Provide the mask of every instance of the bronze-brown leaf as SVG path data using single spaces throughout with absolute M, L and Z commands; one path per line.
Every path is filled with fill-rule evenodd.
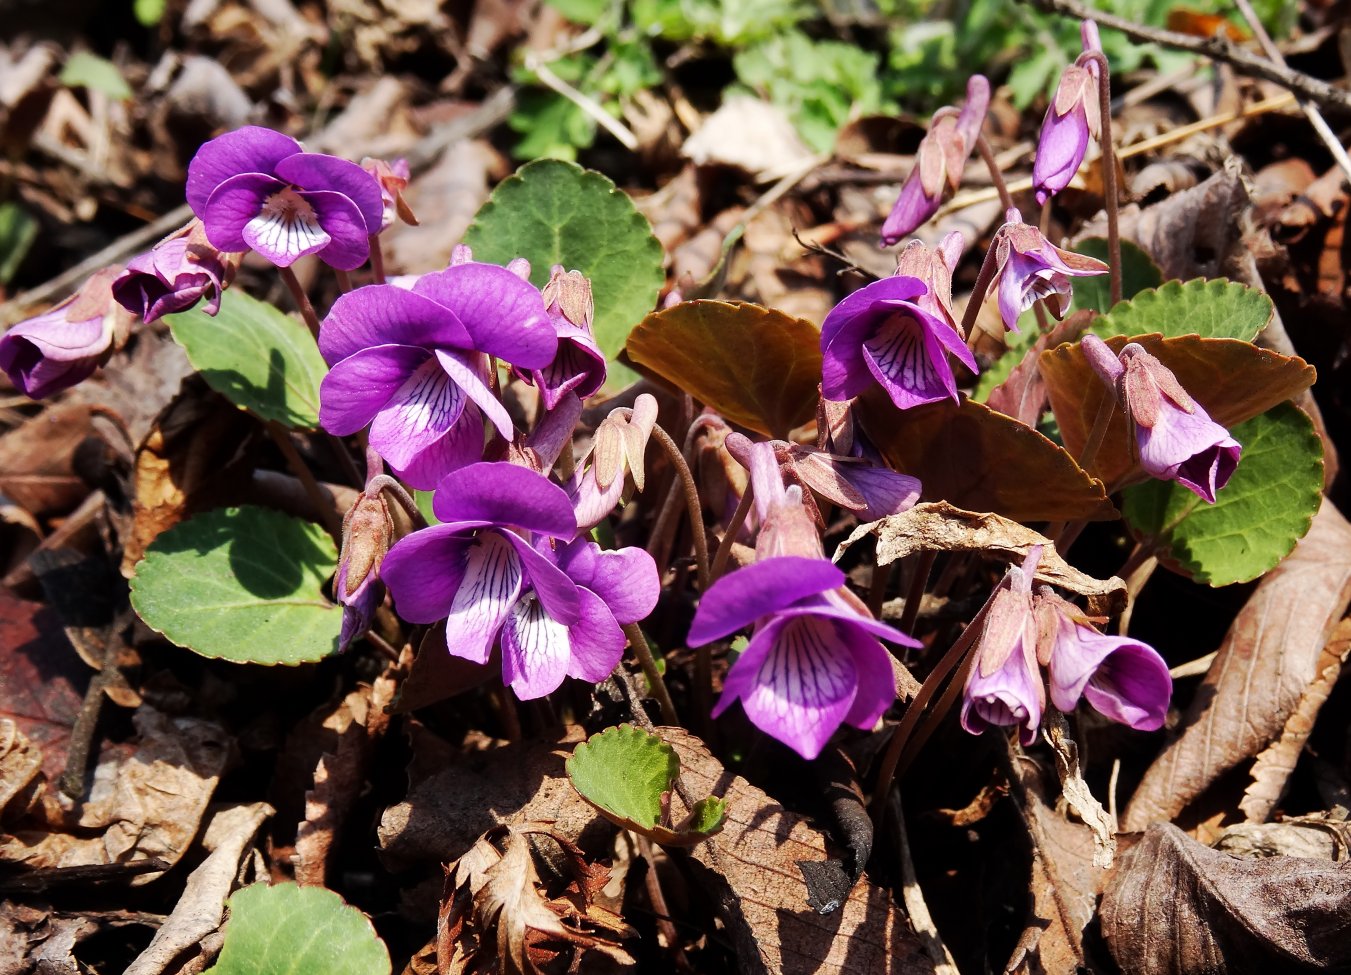
M 1100 520 L 1117 516 L 1102 484 L 1085 473 L 1064 450 L 1030 427 L 967 398 L 957 405 L 947 400 L 900 412 L 878 387 L 860 397 L 855 407 L 862 427 L 892 467 L 921 479 L 924 500 L 941 499 L 967 511 L 994 512 L 1015 521 Z
M 1123 817 L 1123 829 L 1137 832 L 1153 822 L 1172 819 L 1223 773 L 1259 753 L 1281 734 L 1288 718 L 1294 713 L 1308 684 L 1316 678 L 1323 649 L 1351 599 L 1351 524 L 1325 499 L 1308 533 L 1286 560 L 1264 577 L 1234 621 L 1183 721 L 1182 732 L 1151 765 Z
M 812 323 L 769 308 L 747 303 L 702 300 L 685 302 L 649 315 L 630 332 L 625 348 L 628 358 L 637 369 L 695 397 L 731 422 L 779 439 L 814 416 L 822 364 L 819 330 Z
M 1184 388 L 1200 403 L 1217 423 L 1230 428 L 1285 401 L 1313 384 L 1316 371 L 1299 357 L 1281 355 L 1235 339 L 1202 338 L 1192 335 L 1169 338 L 1157 334 L 1105 340 L 1115 354 L 1128 342 L 1138 343 L 1173 371 Z M 1136 470 L 1125 413 L 1110 402 L 1108 389 L 1092 370 L 1077 344 L 1065 344 L 1041 354 L 1041 371 L 1066 449 L 1075 457 L 1080 457 L 1101 405 L 1115 411 L 1103 441 L 1090 467 L 1092 474 L 1109 484 L 1116 484 Z

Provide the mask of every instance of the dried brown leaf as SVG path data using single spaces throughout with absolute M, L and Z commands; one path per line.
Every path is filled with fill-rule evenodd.
M 42 752 L 20 731 L 16 722 L 10 718 L 0 718 L 0 818 L 16 797 L 29 797 L 38 779 L 42 763 Z M 16 813 L 22 813 L 27 805 L 27 800 L 17 804 Z
M 1307 687 L 1318 678 L 1324 646 L 1351 599 L 1351 526 L 1326 498 L 1307 536 L 1298 543 L 1289 557 L 1264 577 L 1234 621 L 1184 719 L 1180 736 L 1166 747 L 1147 772 L 1124 815 L 1123 829 L 1140 831 L 1153 822 L 1172 819 L 1223 773 L 1259 753 L 1282 734 L 1287 721 L 1296 713 Z
M 863 878 L 834 912 L 822 915 L 808 907 L 800 861 L 820 862 L 832 856 L 827 840 L 805 817 L 789 811 L 744 779 L 727 772 L 697 738 L 680 728 L 663 727 L 657 731 L 680 755 L 683 781 L 691 795 L 721 794 L 727 802 L 727 822 L 721 834 L 691 849 L 691 857 L 709 870 L 711 885 L 735 943 L 742 973 L 841 973 L 849 972 L 932 973 L 932 964 L 888 891 Z
M 976 551 L 988 553 L 1010 562 L 1021 562 L 1033 546 L 1043 546 L 1043 551 L 1036 576 L 1039 581 L 1082 595 L 1102 598 L 1118 608 L 1124 601 L 1127 586 L 1120 578 L 1098 580 L 1069 565 L 1056 551 L 1051 540 L 1015 521 L 996 514 L 965 511 L 944 501 L 919 503 L 906 512 L 859 526 L 837 547 L 832 559 L 837 561 L 845 550 L 869 534 L 877 537 L 876 564 L 885 565 L 920 551 Z
M 1343 619 L 1337 626 L 1328 642 L 1323 648 L 1315 667 L 1316 676 L 1305 688 L 1295 708 L 1286 720 L 1278 738 L 1258 755 L 1251 771 L 1252 780 L 1239 803 L 1240 809 L 1249 822 L 1263 822 L 1268 819 L 1280 799 L 1318 716 L 1341 672 L 1342 667 L 1351 651 L 1351 619 Z
M 1104 893 L 1101 913 L 1103 934 L 1115 959 L 1131 975 L 1184 975 L 1345 971 L 1351 964 L 1351 941 L 1345 934 L 1351 927 L 1351 863 L 1332 863 L 1282 856 L 1244 860 L 1203 846 L 1169 823 L 1151 825 L 1140 843 L 1122 856 L 1119 870 Z
M 90 409 L 82 404 L 64 402 L 50 405 L 24 423 L 0 436 L 0 493 L 36 516 L 63 513 L 75 507 L 89 491 L 89 487 L 75 474 L 73 462 L 76 449 L 86 438 L 94 435 Z

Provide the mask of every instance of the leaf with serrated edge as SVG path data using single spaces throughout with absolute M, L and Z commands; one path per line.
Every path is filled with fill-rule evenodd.
M 710 798 L 698 802 L 688 821 L 678 830 L 661 825 L 663 794 L 669 793 L 680 770 L 680 761 L 671 746 L 633 725 L 626 724 L 609 728 L 578 745 L 566 763 L 568 777 L 579 794 L 610 821 L 646 836 L 662 845 L 689 846 L 722 829 L 725 806 L 720 799 Z
M 1274 310 L 1272 300 L 1261 292 L 1233 281 L 1196 279 L 1188 282 L 1171 281 L 1157 288 L 1143 291 L 1113 307 L 1108 313 L 1095 320 L 1091 331 L 1103 338 L 1157 333 L 1169 338 L 1192 335 L 1208 338 L 1226 338 L 1249 341 L 1255 338 L 1271 320 Z
M 319 526 L 261 507 L 216 509 L 196 516 L 160 534 L 148 548 L 131 583 L 131 604 L 143 620 L 171 641 L 206 656 L 244 663 L 295 665 L 319 660 L 335 652 L 342 611 L 324 597 L 324 588 L 339 555 L 331 539 Z
M 1129 338 L 1159 359 L 1217 423 L 1230 428 L 1283 402 L 1312 385 L 1316 371 L 1300 358 L 1259 349 L 1248 342 L 1231 339 L 1188 336 L 1165 339 L 1156 334 Z M 1080 456 L 1100 406 L 1112 395 L 1089 366 L 1078 344 L 1066 343 L 1041 354 L 1040 369 L 1065 447 L 1074 457 Z M 1118 484 L 1135 470 L 1125 412 L 1108 401 L 1106 408 L 1114 410 L 1106 435 L 1091 465 L 1091 474 L 1109 484 Z M 1129 339 L 1119 336 L 1106 340 L 1113 353 L 1119 353 Z
M 1309 683 L 1316 678 L 1323 649 L 1351 599 L 1351 526 L 1330 502 L 1324 500 L 1309 532 L 1285 561 L 1261 580 L 1231 626 L 1181 723 L 1180 734 L 1166 746 L 1144 776 L 1121 821 L 1124 831 L 1140 831 L 1153 822 L 1172 820 L 1224 773 L 1258 754 L 1281 733 L 1289 716 L 1294 713 Z M 1171 648 L 1159 645 L 1166 655 Z
M 504 264 L 519 256 L 530 260 L 532 284 L 543 287 L 554 264 L 581 271 L 591 281 L 595 310 L 593 326 L 597 342 L 609 361 L 607 385 L 615 389 L 635 379 L 631 371 L 614 361 L 632 327 L 653 308 L 665 278 L 662 249 L 646 219 L 623 191 L 605 176 L 565 161 L 549 159 L 529 163 L 498 185 L 466 231 L 465 239 L 477 261 Z
M 898 411 L 879 387 L 860 396 L 854 409 L 865 431 L 892 468 L 921 479 L 924 500 L 944 500 L 964 510 L 997 513 L 1016 522 L 1116 518 L 1116 511 L 1100 483 L 1088 477 L 1064 450 L 1027 425 L 965 398 L 959 405 L 946 401 Z
M 1162 564 L 1211 587 L 1250 581 L 1276 566 L 1307 532 L 1321 500 L 1323 479 L 1322 443 L 1306 413 L 1288 402 L 1232 428 L 1231 434 L 1244 448 L 1237 469 L 1212 506 L 1176 482 L 1153 480 L 1124 490 L 1122 512 L 1133 533 L 1159 554 Z
M 240 407 L 293 428 L 313 429 L 318 426 L 320 398 L 319 387 L 327 368 L 307 327 L 281 311 L 236 289 L 223 294 L 219 313 L 213 318 L 198 308 L 164 317 L 176 342 L 185 349 L 189 360 L 212 388 Z
M 220 957 L 205 975 L 388 975 L 391 971 L 390 956 L 368 918 L 358 909 L 346 904 L 338 894 L 323 888 L 285 883 L 272 886 L 260 882 L 239 890 L 227 901 L 230 912 Z
M 822 363 L 819 330 L 810 322 L 755 304 L 707 300 L 683 302 L 647 316 L 633 331 L 626 346 L 627 355 L 639 370 L 691 395 L 732 422 L 773 437 L 786 438 L 789 431 L 814 417 Z

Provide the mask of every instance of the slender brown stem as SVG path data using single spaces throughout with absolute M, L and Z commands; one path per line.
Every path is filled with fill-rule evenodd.
M 925 591 L 938 553 L 931 550 L 921 552 L 916 563 L 913 577 L 910 582 L 898 627 L 902 632 L 912 636 Z
M 523 735 L 519 712 L 512 692 L 498 680 L 492 688 L 492 695 L 503 724 L 504 735 L 507 741 L 518 742 L 522 740 Z
M 976 148 L 987 167 L 993 184 L 998 192 L 1002 207 L 1006 211 L 1014 206 L 1012 198 L 991 146 L 984 135 L 981 133 L 977 135 Z
M 1116 409 L 1117 402 L 1114 394 L 1108 389 L 1100 401 L 1093 425 L 1077 460 L 1078 466 L 1087 473 L 1094 462 L 1108 430 Z
M 353 284 L 349 273 L 344 270 L 335 268 L 334 271 L 341 293 L 345 294 L 353 290 Z
M 667 943 L 667 948 L 672 952 L 677 970 L 683 972 L 690 971 L 690 965 L 682 946 L 659 880 L 651 842 L 642 834 L 634 834 L 637 839 L 640 854 L 647 863 L 647 868 L 644 883 L 653 912 L 657 928 Z
M 960 331 L 963 338 L 969 342 L 971 331 L 998 267 L 997 246 L 992 245 L 987 251 L 960 324 Z
M 281 278 L 291 294 L 304 320 L 317 342 L 320 332 L 320 320 L 305 290 L 299 281 L 291 267 L 277 268 Z
M 365 489 L 366 493 L 386 492 L 393 497 L 408 516 L 413 525 L 415 530 L 427 527 L 427 521 L 415 501 L 402 484 L 390 476 L 383 474 L 378 474 L 367 482 Z
M 1143 541 L 1138 543 L 1118 574 L 1126 581 L 1127 591 L 1126 603 L 1118 618 L 1117 632 L 1122 635 L 1127 634 L 1137 598 L 1159 564 L 1153 545 Z
M 896 567 L 894 562 L 883 565 L 877 563 L 875 558 L 866 601 L 867 608 L 873 616 L 880 619 L 890 581 Z
M 1099 69 L 1098 78 L 1101 124 L 1101 161 L 1107 219 L 1108 260 L 1110 267 L 1110 294 L 1113 307 L 1122 300 L 1122 274 L 1120 240 L 1118 220 L 1119 194 L 1117 179 L 1117 166 L 1112 134 L 1110 82 L 1108 61 L 1103 53 L 1095 51 L 1087 51 L 1080 55 L 1078 62 L 1095 62 Z
M 666 452 L 677 473 L 680 485 L 683 490 L 694 543 L 696 563 L 701 592 L 707 592 L 710 576 L 709 558 L 700 498 L 692 473 L 679 447 L 660 425 L 653 424 L 653 435 Z
M 988 608 L 988 602 L 953 644 L 926 678 L 913 700 L 909 703 L 902 719 L 893 732 L 882 760 L 873 792 L 871 811 L 874 824 L 880 824 L 885 810 L 885 803 L 904 748 L 928 704 L 949 673 L 967 656 L 983 628 Z
M 341 519 L 336 510 L 333 496 L 319 484 L 313 473 L 298 452 L 287 430 L 275 421 L 268 421 L 265 425 L 269 435 L 281 452 L 288 466 L 304 488 L 319 518 L 331 535 L 337 540 L 342 539 L 342 526 Z
M 722 574 L 729 560 L 734 543 L 744 524 L 753 503 L 753 483 L 748 480 L 747 485 L 727 527 L 714 558 L 710 571 L 710 581 L 716 581 Z
M 622 628 L 643 670 L 648 682 L 650 691 L 657 700 L 662 713 L 663 723 L 677 727 L 680 723 L 675 707 L 645 636 L 637 623 L 623 624 Z
M 374 234 L 369 237 L 370 247 L 370 257 L 374 284 L 386 284 L 386 278 L 381 241 L 379 234 Z

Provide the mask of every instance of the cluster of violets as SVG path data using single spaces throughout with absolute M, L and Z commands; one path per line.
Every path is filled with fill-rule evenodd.
M 43 398 L 83 380 L 120 345 L 133 318 L 147 323 L 202 302 L 213 315 L 248 250 L 284 269 L 308 254 L 345 273 L 372 261 L 375 282 L 341 294 L 323 320 L 316 340 L 329 369 L 321 385 L 321 425 L 335 437 L 365 433 L 369 444 L 367 485 L 346 517 L 334 592 L 344 608 L 342 648 L 368 631 L 387 595 L 408 623 L 444 623 L 448 652 L 481 665 L 499 659 L 503 681 L 523 700 L 550 694 L 568 677 L 598 683 L 618 667 L 632 627 L 653 612 L 661 587 L 657 565 L 641 548 L 601 549 L 589 532 L 645 483 L 643 456 L 657 423 L 657 402 L 644 393 L 600 422 L 588 453 L 574 461 L 572 441 L 583 399 L 602 389 L 607 364 L 593 337 L 591 285 L 582 274 L 556 266 L 543 289 L 530 284 L 527 263 L 481 264 L 461 245 L 444 271 L 384 282 L 377 237 L 398 218 L 413 220 L 400 194 L 409 179 L 406 165 L 309 153 L 284 134 L 249 126 L 207 142 L 188 167 L 187 198 L 197 218 L 122 269 L 98 273 L 72 299 L 0 336 L 0 366 L 25 394 Z M 873 617 L 823 551 L 816 495 L 870 522 L 909 509 L 921 495 L 919 480 L 887 468 L 849 418 L 849 402 L 875 384 L 902 410 L 959 396 L 950 356 L 972 373 L 978 368 L 952 307 L 952 274 L 965 247 L 960 233 L 932 248 L 914 240 L 899 252 L 897 273 L 848 295 L 822 325 L 822 437 L 817 446 L 751 439 L 724 429 L 724 453 L 747 472 L 754 561 L 714 580 L 700 600 L 687 640 L 696 648 L 749 629 L 751 638 L 728 672 L 715 716 L 738 701 L 754 725 L 812 759 L 842 724 L 871 730 L 896 698 L 896 661 L 883 642 L 918 648 L 912 637 Z M 965 729 L 1017 725 L 1025 742 L 1035 739 L 1047 698 L 1066 711 L 1083 699 L 1112 720 L 1145 730 L 1162 725 L 1171 689 L 1167 667 L 1155 651 L 1133 639 L 1105 635 L 1073 604 L 1034 582 L 1039 549 L 1000 582 L 983 611 L 960 718 Z M 1152 356 L 1134 344 L 1118 353 L 1089 336 L 1083 350 L 1134 425 L 1143 471 L 1179 482 L 1211 502 L 1238 462 L 1240 447 Z M 1105 273 L 1107 265 L 1056 247 L 1012 209 L 992 241 L 978 303 L 992 290 L 1007 329 L 1037 301 L 1059 318 L 1068 306 L 1073 276 Z M 939 111 L 882 235 L 894 244 L 932 216 L 980 139 L 990 86 L 977 75 L 963 108 Z M 1082 59 L 1069 69 L 1046 118 L 1036 166 L 1039 199 L 1065 188 L 1096 131 L 1100 55 L 1090 26 Z M 539 392 L 540 414 L 529 433 L 518 430 L 500 394 L 499 362 Z M 406 529 L 421 522 L 405 488 L 432 490 L 438 524 Z M 564 477 L 550 478 L 565 450 Z

